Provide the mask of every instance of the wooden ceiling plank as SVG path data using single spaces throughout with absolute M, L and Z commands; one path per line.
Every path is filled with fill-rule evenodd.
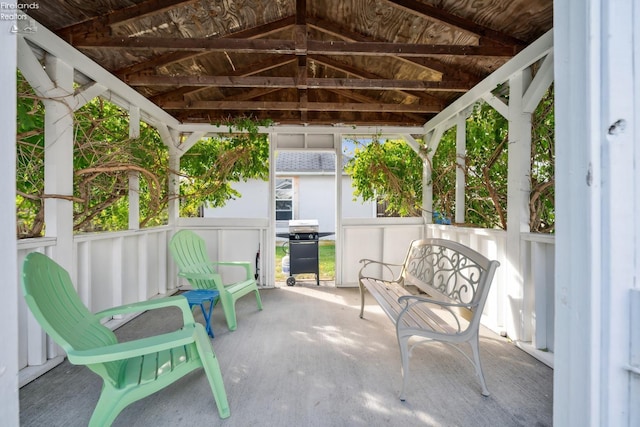
M 60 29 L 55 32 L 62 38 L 71 42 L 75 39 L 95 34 L 109 34 L 111 25 L 122 24 L 135 19 L 140 19 L 144 17 L 161 13 L 174 8 L 194 3 L 198 0 L 149 0 L 139 4 L 115 10 L 107 14 L 99 16 L 83 22 Z

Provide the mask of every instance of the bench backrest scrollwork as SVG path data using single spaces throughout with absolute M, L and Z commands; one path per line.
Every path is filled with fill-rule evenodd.
M 473 312 L 478 309 L 482 311 L 487 295 L 494 270 L 498 265 L 498 261 L 491 261 L 479 253 L 459 243 L 443 239 L 422 239 L 413 241 L 405 259 L 402 275 L 405 285 L 414 285 L 435 299 L 459 303 L 468 304 Z

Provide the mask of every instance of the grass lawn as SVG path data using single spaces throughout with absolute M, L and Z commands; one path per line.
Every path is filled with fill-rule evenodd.
M 335 241 L 325 240 L 319 240 L 319 260 L 320 280 L 335 280 Z M 285 254 L 282 247 L 282 243 L 276 243 L 276 281 L 285 281 L 288 276 L 284 275 L 282 272 L 282 259 Z M 296 274 L 295 276 L 296 280 L 301 279 L 315 279 L 315 274 L 311 273 L 307 274 Z

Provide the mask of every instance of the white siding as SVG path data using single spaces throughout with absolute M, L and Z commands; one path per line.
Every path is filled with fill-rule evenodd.
M 335 232 L 336 205 L 335 182 L 335 176 L 331 174 L 317 175 L 310 174 L 297 176 L 296 190 L 294 204 L 294 211 L 297 219 L 318 219 L 321 232 Z M 246 182 L 233 183 L 232 187 L 241 193 L 242 197 L 229 201 L 224 207 L 216 208 L 205 208 L 203 216 L 211 218 L 269 218 L 269 186 L 267 182 L 259 180 L 250 180 Z M 374 218 L 376 214 L 374 202 L 362 202 L 361 198 L 354 202 L 350 176 L 343 176 L 342 185 L 343 190 L 342 199 L 342 210 L 343 218 Z
M 221 218 L 265 218 L 269 217 L 268 206 L 269 208 L 269 182 L 260 180 L 250 180 L 246 181 L 233 183 L 231 186 L 243 196 L 233 200 L 229 200 L 224 207 L 216 208 L 205 208 L 204 213 L 204 217 Z

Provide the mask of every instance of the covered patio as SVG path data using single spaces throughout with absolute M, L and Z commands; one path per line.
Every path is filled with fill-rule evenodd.
M 367 303 L 365 319 L 358 318 L 360 306 L 358 289 L 306 284 L 301 286 L 266 289 L 261 292 L 266 310 L 257 311 L 254 302 L 244 298 L 238 302 L 239 326 L 233 333 L 226 330 L 224 318 L 219 307 L 214 310 L 213 319 L 215 337 L 213 341 L 223 372 L 232 415 L 220 421 L 205 377 L 196 371 L 173 386 L 132 405 L 119 415 L 113 426 L 151 425 L 168 426 L 201 424 L 205 420 L 212 425 L 233 426 L 265 425 L 272 426 L 376 426 L 380 425 L 433 426 L 552 426 L 552 369 L 517 348 L 504 338 L 483 327 L 481 342 L 483 362 L 491 397 L 482 397 L 471 365 L 456 352 L 440 344 L 428 345 L 414 349 L 412 360 L 412 379 L 407 400 L 402 403 L 398 398 L 400 383 L 400 358 L 394 330 L 386 316 L 372 299 Z M 21 425 L 25 427 L 46 425 L 81 426 L 91 415 L 100 390 L 100 380 L 86 369 L 65 362 L 20 390 Z M 179 318 L 165 312 L 146 313 L 115 331 L 123 339 L 170 330 L 180 325 Z
M 98 15 L 71 23 L 59 34 L 36 18 L 55 20 L 57 10 L 44 8 L 0 23 L 7 30 L 0 43 L 9 60 L 0 69 L 7 88 L 14 87 L 17 67 L 46 102 L 45 192 L 59 196 L 46 199 L 46 236 L 34 239 L 15 240 L 15 174 L 2 181 L 2 266 L 8 277 L 17 277 L 22 258 L 31 251 L 45 252 L 70 271 L 83 301 L 91 310 L 178 293 L 182 287 L 166 248 L 173 232 L 190 227 L 206 238 L 214 259 L 253 259 L 256 247 L 275 247 L 274 205 L 266 217 L 251 219 L 179 218 L 177 197 L 170 203 L 168 225 L 144 229 L 137 224 L 135 183 L 130 192 L 131 229 L 115 233 L 74 235 L 71 196 L 73 192 L 72 115 L 68 113 L 98 95 L 129 111 L 132 137 L 143 120 L 157 129 L 169 150 L 171 166 L 179 170 L 180 159 L 198 140 L 219 130 L 206 122 L 214 111 L 226 115 L 232 110 L 277 111 L 278 123 L 262 129 L 270 138 L 270 161 L 277 149 L 332 151 L 340 162 L 342 137 L 356 135 L 402 138 L 424 157 L 424 211 L 431 212 L 430 162 L 446 129 L 458 127 L 459 154 L 464 156 L 464 120 L 470 106 L 482 99 L 509 119 L 508 226 L 506 231 L 435 225 L 430 217 L 376 220 L 336 217 L 336 287 L 278 289 L 274 284 L 274 254 L 266 251 L 260 267 L 265 310 L 259 313 L 242 303 L 238 330 L 231 334 L 220 327 L 220 309 L 214 315 L 214 347 L 221 361 L 233 413 L 224 425 L 278 424 L 295 425 L 423 424 L 428 425 L 636 425 L 639 419 L 637 314 L 640 310 L 640 298 L 635 285 L 640 241 L 636 218 L 640 199 L 635 99 L 639 68 L 625 53 L 637 50 L 638 14 L 630 0 L 613 5 L 593 0 L 588 6 L 579 1 L 554 4 L 552 23 L 547 2 L 529 2 L 530 10 L 510 10 L 519 16 L 511 30 L 548 28 L 524 44 L 449 10 L 418 2 L 385 2 L 468 34 L 446 49 L 440 44 L 378 42 L 384 25 L 370 38 L 307 17 L 323 9 L 304 1 L 280 2 L 285 19 L 241 33 L 242 40 L 230 42 L 203 33 L 197 41 L 145 37 L 131 20 L 164 12 L 184 2 L 138 1 L 110 11 L 105 21 Z M 407 403 L 398 401 L 399 372 L 393 327 L 373 305 L 365 322 L 356 317 L 358 259 L 365 257 L 399 262 L 409 240 L 427 236 L 457 240 L 502 263 L 486 308 L 481 346 L 491 398 L 484 400 L 476 390 L 469 367 L 439 346 L 414 351 L 414 379 Z M 86 391 L 99 386 L 89 374 L 68 365 L 60 349 L 49 341 L 26 310 L 16 282 L 8 281 L 0 312 L 2 342 L 14 343 L 0 351 L 0 416 L 11 425 L 37 425 L 57 418 L 67 426 L 69 414 L 91 413 L 91 395 L 69 388 L 67 372 Z M 131 68 L 117 78 L 113 73 L 120 64 L 100 49 L 139 48 L 138 41 L 154 49 L 204 50 L 291 55 L 296 61 L 264 63 L 253 71 L 282 68 L 293 74 L 253 78 L 237 69 L 225 76 L 192 76 L 186 83 L 191 91 L 181 92 L 184 76 L 150 75 Z M 531 112 L 552 82 L 556 93 L 557 186 L 556 237 L 530 233 L 528 212 Z M 192 389 L 206 386 L 192 375 L 172 388 L 126 409 L 116 423 L 170 425 L 186 423 L 185 405 L 193 405 L 197 415 L 211 410 L 211 398 L 205 391 L 190 399 Z M 371 45 L 386 57 L 474 56 L 481 79 L 457 70 L 455 62 L 426 60 L 419 65 L 436 71 L 426 76 L 400 72 L 384 81 L 354 64 L 348 68 L 321 55 L 372 56 Z M 139 317 L 111 319 L 108 325 L 124 335 L 172 326 L 146 314 Z M 237 84 L 247 92 L 206 99 L 198 87 L 216 86 L 221 93 Z M 15 145 L 2 146 L 2 171 L 15 170 Z M 309 78 L 307 61 L 335 72 L 327 79 Z M 464 178 L 457 175 L 456 212 L 464 212 Z M 295 100 L 276 101 L 268 97 L 275 88 L 290 90 Z M 2 116 L 15 117 L 15 97 L 0 102 Z M 119 40 L 107 27 L 127 26 L 134 36 Z M 375 22 L 397 13 L 384 7 L 373 14 Z M 8 142 L 15 139 L 15 127 L 12 122 L 1 133 Z M 268 35 L 284 31 L 293 41 L 288 44 Z M 318 87 L 338 97 L 312 99 Z M 170 87 L 171 96 L 158 100 L 157 87 Z M 380 98 L 356 93 L 363 88 L 381 92 Z M 87 401 L 65 407 L 72 395 Z M 428 90 L 456 95 L 425 95 Z M 340 197 L 343 186 L 336 179 L 336 192 Z M 169 191 L 178 195 L 177 178 Z M 403 100 L 392 99 L 391 93 L 402 93 Z M 149 26 L 162 33 L 168 26 Z M 533 26 L 535 16 L 546 22 Z M 92 51 L 93 60 L 79 50 Z

